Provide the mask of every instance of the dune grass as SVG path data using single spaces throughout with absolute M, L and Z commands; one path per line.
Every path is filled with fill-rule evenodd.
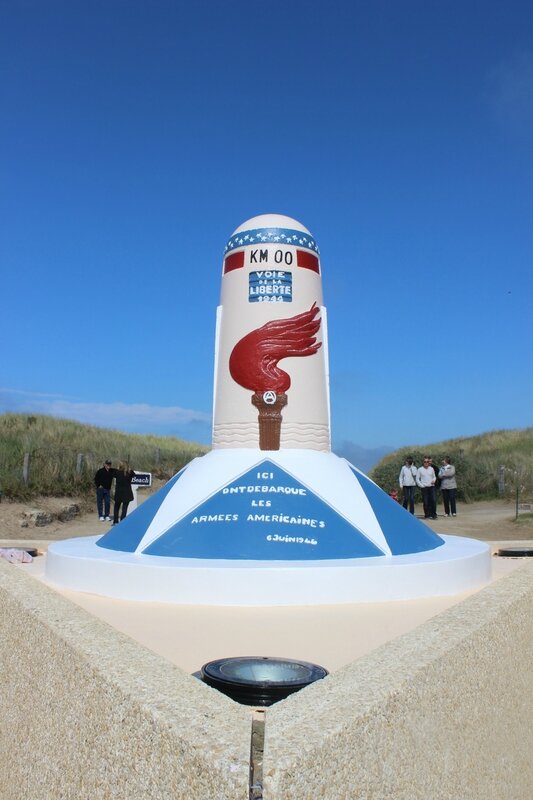
M 371 478 L 387 492 L 397 487 L 399 472 L 407 456 L 412 456 L 416 465 L 421 466 L 423 455 L 431 454 L 434 464 L 440 467 L 442 458 L 448 454 L 456 468 L 459 498 L 467 502 L 486 499 L 494 499 L 501 496 L 499 485 L 503 467 L 504 497 L 515 498 L 517 491 L 522 501 L 533 497 L 533 428 L 493 431 L 472 437 L 452 439 L 427 445 L 414 445 L 402 448 L 386 455 L 371 471 Z
M 207 452 L 208 447 L 171 437 L 133 434 L 82 424 L 74 421 L 39 415 L 8 413 L 0 416 L 0 490 L 5 498 L 25 500 L 38 496 L 93 496 L 93 475 L 107 457 L 115 464 L 122 460 L 129 462 L 133 469 L 152 472 L 156 478 L 168 479 L 192 459 Z M 500 497 L 499 482 L 502 466 L 505 486 L 503 496 L 514 500 L 518 492 L 521 502 L 533 500 L 533 428 L 494 431 L 468 438 L 458 438 L 432 444 L 404 447 L 384 457 L 371 472 L 371 477 L 387 492 L 397 487 L 399 471 L 407 455 L 412 455 L 417 465 L 421 464 L 423 455 L 429 453 L 439 467 L 444 455 L 449 455 L 456 466 L 459 498 L 467 502 Z M 29 483 L 23 482 L 23 461 L 26 453 L 30 454 Z
M 122 460 L 128 461 L 133 469 L 152 472 L 155 477 L 168 479 L 192 459 L 206 452 L 206 447 L 171 437 L 133 434 L 82 424 L 74 421 L 39 415 L 8 413 L 0 416 L 0 490 L 4 497 L 23 500 L 38 496 L 76 496 L 93 493 L 93 475 L 107 457 L 115 464 Z M 29 454 L 29 483 L 23 481 L 24 454 Z

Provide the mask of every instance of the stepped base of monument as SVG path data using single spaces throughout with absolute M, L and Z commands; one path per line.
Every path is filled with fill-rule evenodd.
M 343 604 L 415 599 L 456 594 L 477 589 L 489 582 L 491 574 L 490 547 L 483 542 L 461 537 L 441 535 L 445 545 L 432 550 L 408 555 L 320 561 L 237 561 L 163 557 L 111 551 L 97 546 L 98 536 L 65 540 L 51 544 L 48 550 L 46 574 L 49 581 L 67 589 L 129 600 L 190 605 L 263 606 Z

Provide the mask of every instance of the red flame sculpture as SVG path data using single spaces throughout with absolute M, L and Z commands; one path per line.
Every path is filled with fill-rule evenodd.
M 310 310 L 290 318 L 271 321 L 247 334 L 233 348 L 229 361 L 229 368 L 232 378 L 241 386 L 254 392 L 252 402 L 259 410 L 260 450 L 279 450 L 280 442 L 281 410 L 287 403 L 286 392 L 291 384 L 291 377 L 277 366 L 282 358 L 314 355 L 322 345 L 316 341 L 316 335 L 320 327 L 319 309 L 314 303 Z
M 256 392 L 271 390 L 278 392 L 285 392 L 289 389 L 291 382 L 290 376 L 278 367 L 278 361 L 287 357 L 314 355 L 322 344 L 316 341 L 315 335 L 320 327 L 320 318 L 316 319 L 319 309 L 314 303 L 310 310 L 290 318 L 271 321 L 247 334 L 234 347 L 229 360 L 229 367 L 232 378 L 241 386 Z

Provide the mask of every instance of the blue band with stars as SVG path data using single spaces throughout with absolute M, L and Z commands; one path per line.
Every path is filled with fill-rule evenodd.
M 223 253 L 226 254 L 237 248 L 253 244 L 255 245 L 268 244 L 283 244 L 304 247 L 311 250 L 319 254 L 319 248 L 314 239 L 311 235 L 304 232 L 290 229 L 278 228 L 266 228 L 243 231 L 235 234 L 230 238 Z

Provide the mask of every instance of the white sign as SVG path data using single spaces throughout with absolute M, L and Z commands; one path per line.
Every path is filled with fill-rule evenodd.
M 136 471 L 134 476 L 131 482 L 132 486 L 151 487 L 152 483 L 152 473 L 146 472 L 142 472 Z

